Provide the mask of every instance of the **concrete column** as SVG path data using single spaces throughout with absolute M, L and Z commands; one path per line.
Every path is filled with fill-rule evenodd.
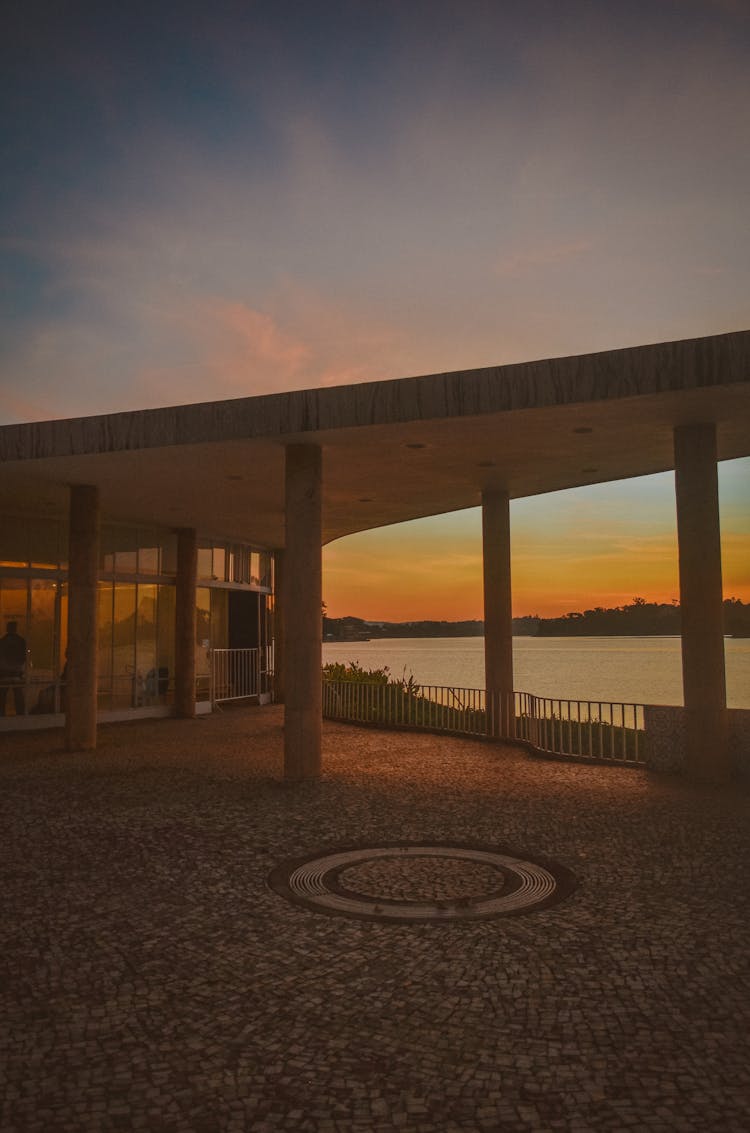
M 490 735 L 514 735 L 515 718 L 512 710 L 513 674 L 511 569 L 510 542 L 510 510 L 508 493 L 501 491 L 483 491 L 482 496 L 482 517 L 485 639 L 485 682 L 487 691 Z
M 274 552 L 274 615 L 273 619 L 274 641 L 274 703 L 283 704 L 285 699 L 284 692 L 284 603 L 283 599 L 284 559 L 284 551 L 279 549 Z
M 178 534 L 175 623 L 175 713 L 178 717 L 191 718 L 195 716 L 195 679 L 197 552 L 197 535 L 195 529 L 180 529 Z
M 727 733 L 722 581 L 718 491 L 716 426 L 710 422 L 676 427 L 674 433 L 675 471 L 682 636 L 682 658 L 684 701 L 686 712 L 686 771 L 692 778 L 725 781 L 730 773 Z
M 70 491 L 69 536 L 67 677 L 65 692 L 65 743 L 68 751 L 95 750 L 97 737 L 97 649 L 98 645 L 97 602 L 99 558 L 99 495 L 97 487 L 88 485 L 72 485 Z
M 319 776 L 321 767 L 322 680 L 321 676 L 322 600 L 322 456 L 319 446 L 307 444 L 293 444 L 286 447 L 286 540 L 282 599 L 284 632 L 283 647 L 283 685 L 285 697 L 285 779 L 293 781 Z

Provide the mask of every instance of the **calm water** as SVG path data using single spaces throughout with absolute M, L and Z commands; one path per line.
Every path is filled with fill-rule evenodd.
M 666 637 L 640 637 L 539 638 L 515 637 L 514 642 L 515 688 L 539 695 L 563 698 L 682 705 L 680 638 Z M 362 642 L 323 644 L 323 661 L 349 662 L 356 659 L 365 668 L 389 667 L 392 674 L 399 677 L 404 670 L 420 683 L 466 687 L 484 687 L 484 638 L 446 638 L 400 639 L 391 638 Z M 750 639 L 725 639 L 728 703 L 732 707 L 750 707 Z

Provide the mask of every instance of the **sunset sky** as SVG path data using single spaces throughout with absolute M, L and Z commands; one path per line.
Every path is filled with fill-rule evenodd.
M 503 363 L 750 328 L 750 4 L 745 0 L 462 0 L 385 0 L 91 4 L 10 0 L 4 7 L 0 65 L 0 423 L 222 398 Z M 548 613 L 628 601 L 636 594 L 668 601 L 678 594 L 672 477 L 666 475 L 513 503 L 515 613 Z M 481 617 L 479 515 L 473 511 L 351 537 L 325 549 L 325 594 L 330 613 L 392 619 Z M 750 601 L 750 459 L 721 468 L 725 592 Z

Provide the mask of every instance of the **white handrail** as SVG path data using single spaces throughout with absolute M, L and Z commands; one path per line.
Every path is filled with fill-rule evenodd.
M 259 696 L 271 691 L 272 674 L 270 649 L 265 647 L 215 649 L 211 650 L 211 697 L 213 704 Z
M 323 714 L 327 718 L 387 726 L 410 727 L 502 739 L 521 739 L 543 752 L 589 758 L 597 761 L 636 764 L 644 764 L 644 705 L 630 702 L 610 702 L 542 697 L 521 690 L 510 694 L 488 693 L 483 689 L 430 685 L 407 687 L 396 682 L 374 683 L 323 679 Z

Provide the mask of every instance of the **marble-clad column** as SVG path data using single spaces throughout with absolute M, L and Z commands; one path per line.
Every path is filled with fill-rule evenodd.
M 283 704 L 285 699 L 284 686 L 284 603 L 283 599 L 284 559 L 284 551 L 279 549 L 274 552 L 274 585 L 273 608 L 274 660 L 274 682 L 273 695 L 275 703 Z
M 285 779 L 293 781 L 317 777 L 321 769 L 322 679 L 321 669 L 322 655 L 322 454 L 319 446 L 308 444 L 291 444 L 286 447 L 285 510 L 286 537 L 281 596 L 283 615 L 282 677 L 285 702 L 284 763 Z
M 483 574 L 484 586 L 485 660 L 485 684 L 487 692 L 489 717 L 489 733 L 496 735 L 510 735 L 514 733 L 515 722 L 513 710 L 513 664 L 510 523 L 510 506 L 508 492 L 490 490 L 482 492 Z
M 674 432 L 675 474 L 679 560 L 683 685 L 686 716 L 686 771 L 692 778 L 725 781 L 730 773 L 727 734 L 722 578 L 718 491 L 716 426 L 710 422 L 678 426 Z

